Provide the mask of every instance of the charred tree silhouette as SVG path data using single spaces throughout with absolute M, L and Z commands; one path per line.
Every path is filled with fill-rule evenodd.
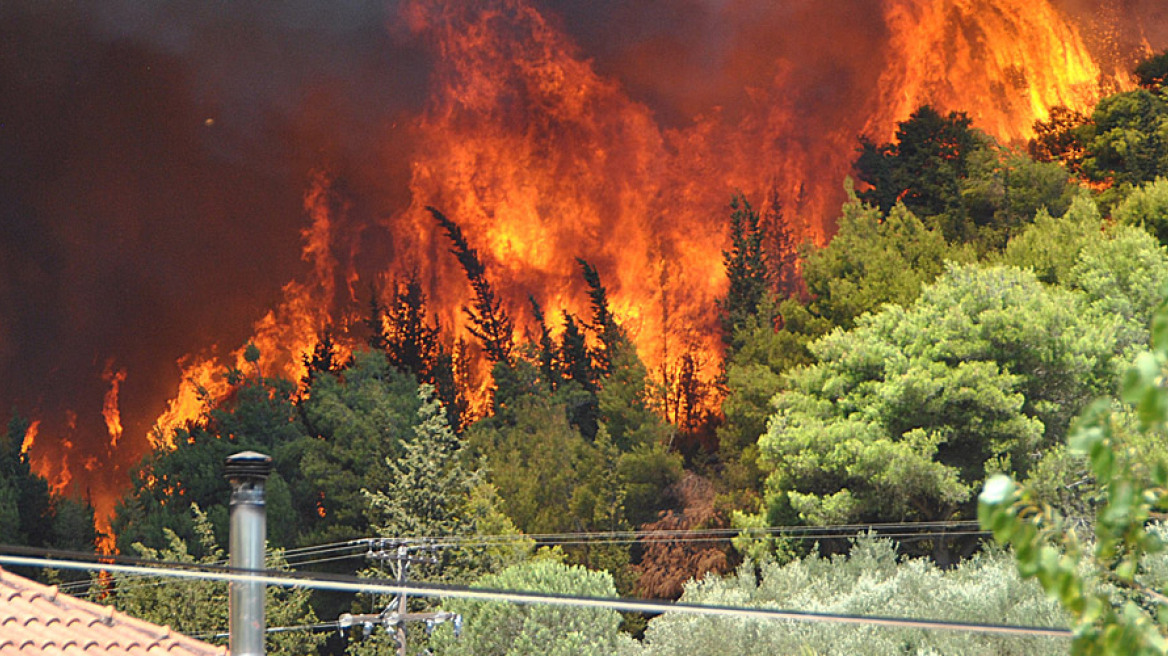
M 399 370 L 413 374 L 419 382 L 433 384 L 438 396 L 446 408 L 448 421 L 453 430 L 459 431 L 468 405 L 455 376 L 456 366 L 453 354 L 441 342 L 441 327 L 436 317 L 431 325 L 429 317 L 428 301 L 416 272 L 412 270 L 405 282 L 395 281 L 389 305 L 382 305 L 378 291 L 374 289 L 370 305 L 370 316 L 364 320 L 370 331 L 368 342 L 371 348 L 383 352 L 389 364 Z
M 470 322 L 469 331 L 482 342 L 488 358 L 495 363 L 509 363 L 511 359 L 513 328 L 511 321 L 485 276 L 485 269 L 475 249 L 469 246 L 459 226 L 434 207 L 427 205 L 426 209 L 444 229 L 452 244 L 451 252 L 455 255 L 467 276 L 475 295 L 473 308 L 462 307 Z
M 348 364 L 347 360 L 341 358 L 332 335 L 331 329 L 326 328 L 311 353 L 307 353 L 302 356 L 302 360 L 306 368 L 306 372 L 301 382 L 305 389 L 310 389 L 317 377 L 322 374 L 336 374 L 345 368 Z
M 723 332 L 723 340 L 727 347 L 734 347 L 734 332 L 743 325 L 748 318 L 755 315 L 770 293 L 771 277 L 764 245 L 764 231 L 758 214 L 742 194 L 735 194 L 731 201 L 730 232 L 730 249 L 723 251 L 723 263 L 730 283 L 726 298 L 718 300 Z
M 436 320 L 433 326 L 428 321 L 427 299 L 415 272 L 410 274 L 404 283 L 395 283 L 392 301 L 387 309 L 385 325 L 385 350 L 388 362 L 400 370 L 413 373 L 420 381 L 434 383 L 433 375 L 441 349 L 439 338 L 440 328 Z
M 589 288 L 588 294 L 593 313 L 591 328 L 597 334 L 600 344 L 593 352 L 595 368 L 601 377 L 611 374 L 613 353 L 621 336 L 610 309 L 606 289 L 601 283 L 597 270 L 583 258 L 576 258 L 582 269 L 583 277 Z
M 385 352 L 387 343 L 385 321 L 386 309 L 380 300 L 380 291 L 372 284 L 370 290 L 371 295 L 369 316 L 363 321 L 368 328 L 370 333 L 367 342 L 371 349 L 378 352 Z
M 533 295 L 529 295 L 529 300 L 531 304 L 534 317 L 540 328 L 539 353 L 539 360 L 540 370 L 546 381 L 551 391 L 555 391 L 559 386 L 561 378 L 557 365 L 558 363 L 557 350 L 542 309 L 538 302 Z
M 798 245 L 790 224 L 785 217 L 783 204 L 777 188 L 772 188 L 768 202 L 766 214 L 760 221 L 761 239 L 763 246 L 771 291 L 779 298 L 799 297 L 805 292 L 798 265 Z

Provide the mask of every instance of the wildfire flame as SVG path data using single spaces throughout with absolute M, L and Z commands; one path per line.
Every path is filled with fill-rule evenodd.
M 39 430 L 40 420 L 33 420 L 26 431 L 24 439 L 22 443 L 21 450 L 21 454 L 28 454 L 34 445 Z
M 116 448 L 117 444 L 123 433 L 123 429 L 118 401 L 120 385 L 125 379 L 127 372 L 123 369 L 114 370 L 112 360 L 107 362 L 102 378 L 111 386 L 105 395 L 102 413 L 106 423 L 109 435 L 111 448 Z
M 1048 0 L 897 0 L 888 4 L 884 15 L 892 35 L 890 64 L 881 77 L 877 112 L 866 126 L 866 133 L 886 138 L 893 127 L 923 103 L 968 112 L 977 127 L 1007 142 L 1032 138 L 1034 121 L 1049 119 L 1049 108 L 1060 105 L 1088 112 L 1104 91 L 1131 84 L 1129 79 L 1104 79 L 1076 27 Z
M 229 391 L 229 385 L 223 374 L 228 365 L 247 373 L 254 367 L 264 376 L 281 376 L 298 382 L 307 373 L 302 355 L 311 351 L 323 330 L 330 324 L 334 300 L 336 262 L 332 255 L 331 245 L 333 220 L 337 212 L 344 212 L 344 205 L 336 206 L 335 199 L 329 192 L 329 178 L 321 172 L 315 176 L 303 203 L 311 222 L 301 233 L 303 241 L 302 259 L 311 266 L 306 282 L 292 281 L 283 287 L 283 303 L 255 323 L 252 343 L 259 349 L 261 359 L 253 366 L 245 357 L 246 345 L 236 349 L 225 359 L 215 357 L 185 358 L 178 363 L 184 374 L 177 393 L 155 424 L 150 436 L 151 446 L 173 447 L 175 430 L 197 420 L 208 404 L 224 397 Z

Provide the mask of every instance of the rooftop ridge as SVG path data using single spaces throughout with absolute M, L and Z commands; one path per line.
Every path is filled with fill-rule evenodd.
M 175 631 L 169 626 L 161 626 L 126 614 L 113 607 L 65 594 L 56 586 L 45 585 L 0 568 L 0 652 L 5 653 L 38 653 L 87 655 L 146 656 L 152 654 L 169 654 L 173 656 L 227 656 L 226 648 L 205 643 Z

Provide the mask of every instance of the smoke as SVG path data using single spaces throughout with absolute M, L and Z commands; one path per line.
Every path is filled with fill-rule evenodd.
M 146 433 L 177 386 L 182 355 L 215 347 L 234 348 L 248 338 L 249 327 L 279 298 L 281 286 L 301 273 L 299 230 L 306 223 L 301 199 L 314 169 L 328 167 L 356 199 L 354 221 L 371 224 L 407 197 L 409 143 L 402 128 L 425 100 L 426 68 L 422 53 L 387 28 L 393 9 L 374 4 L 314 3 L 7 3 L 0 10 L 0 86 L 0 223 L 0 398 L 14 411 L 43 420 L 33 455 L 55 453 L 68 439 L 75 446 L 65 459 L 75 476 L 87 461 L 96 469 L 79 495 L 125 486 L 125 468 L 146 449 Z M 112 454 L 102 411 L 109 384 L 102 373 L 109 367 L 126 372 L 119 394 L 125 437 Z M 350 238 L 356 242 L 365 231 L 355 224 Z M 367 257 L 387 256 L 371 245 Z
M 132 464 L 148 447 L 145 435 L 177 388 L 182 356 L 236 348 L 249 338 L 253 323 L 279 302 L 284 284 L 305 277 L 299 231 L 307 224 L 302 199 L 316 171 L 326 169 L 348 208 L 333 227 L 333 247 L 343 263 L 371 281 L 412 247 L 391 220 L 411 205 L 418 120 L 430 107 L 439 50 L 408 26 L 398 2 L 145 2 L 113 0 L 99 3 L 0 3 L 0 303 L 0 400 L 41 422 L 33 454 L 52 475 L 70 469 L 79 494 L 89 494 L 108 511 Z M 713 165 L 697 156 L 715 147 L 759 160 L 740 163 L 743 170 L 770 166 L 776 153 L 795 152 L 801 170 L 781 169 L 790 187 L 825 178 L 823 208 L 838 200 L 842 168 L 879 97 L 878 85 L 891 55 L 885 11 L 894 0 L 535 0 L 533 4 L 600 77 L 617 85 L 621 103 L 644 108 L 662 142 L 681 153 L 676 159 L 699 180 Z M 1139 48 L 1168 44 L 1168 18 L 1160 0 L 1056 0 L 1055 5 L 1079 22 L 1089 47 L 1125 68 Z M 712 135 L 743 125 L 746 136 L 698 147 L 689 130 L 713 123 Z M 112 447 L 102 404 L 111 397 L 119 402 L 122 439 Z M 125 372 L 111 396 L 110 372 Z

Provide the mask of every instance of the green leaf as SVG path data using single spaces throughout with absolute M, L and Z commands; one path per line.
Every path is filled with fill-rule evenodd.
M 1115 570 L 1116 575 L 1121 579 L 1125 581 L 1131 581 L 1134 577 L 1136 569 L 1136 562 L 1131 558 L 1125 558 Z
M 1153 349 L 1157 352 L 1163 355 L 1168 355 L 1168 314 L 1159 311 L 1153 318 L 1151 326 L 1151 344 Z
M 982 492 L 979 496 L 979 502 L 983 504 L 994 506 L 1003 504 L 1012 499 L 1016 489 L 1016 484 L 1011 478 L 1003 474 L 997 474 L 990 478 L 986 483 Z

